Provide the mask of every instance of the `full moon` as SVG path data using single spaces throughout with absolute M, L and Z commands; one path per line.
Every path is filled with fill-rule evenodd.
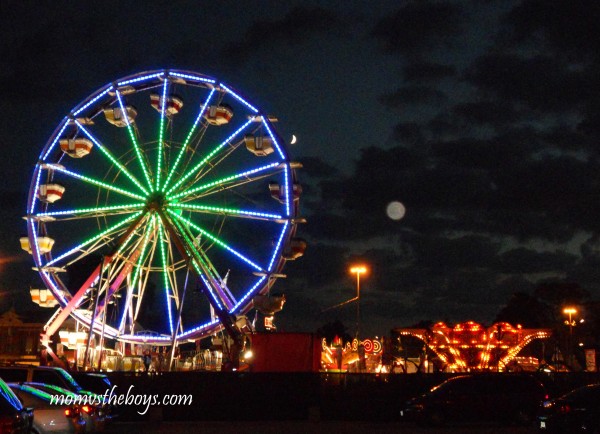
M 389 218 L 393 220 L 399 220 L 403 218 L 405 214 L 406 210 L 405 206 L 400 202 L 398 201 L 393 201 L 388 204 L 386 209 L 386 213 Z

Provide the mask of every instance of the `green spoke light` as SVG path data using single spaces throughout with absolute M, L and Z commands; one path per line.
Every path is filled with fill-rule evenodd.
M 155 179 L 155 191 L 160 191 L 160 186 L 162 167 L 162 156 L 164 143 L 165 117 L 166 117 L 165 112 L 167 104 L 166 98 L 168 83 L 168 81 L 165 76 L 162 93 L 161 105 L 161 111 L 159 131 L 159 135 L 157 155 L 156 159 L 157 163 Z
M 247 171 L 241 173 L 236 175 L 232 175 L 188 190 L 169 197 L 168 198 L 169 200 L 176 199 L 196 193 L 205 190 L 228 183 L 235 180 L 249 177 L 251 175 L 266 171 L 267 170 L 278 166 L 280 165 L 279 161 L 271 164 Z
M 119 188 L 87 176 L 81 175 L 66 169 L 58 165 L 48 165 L 51 169 L 81 180 L 96 186 L 112 191 L 140 200 L 145 200 L 145 198 L 132 192 Z
M 87 135 L 89 139 L 93 141 L 94 143 L 113 164 L 123 173 L 145 194 L 150 194 L 129 171 L 129 170 L 114 157 L 107 148 L 100 143 L 78 120 L 75 121 L 79 128 L 81 130 Z
M 40 213 L 36 214 L 36 217 L 41 217 L 52 216 L 50 217 L 65 215 L 76 215 L 94 213 L 104 213 L 113 211 L 126 210 L 137 210 L 146 204 L 130 204 L 126 205 L 118 205 L 110 206 L 68 210 Z
M 49 266 L 54 264 L 68 256 L 80 250 L 87 245 L 95 242 L 105 237 L 109 234 L 117 230 L 128 223 L 131 222 L 143 213 L 139 212 L 117 223 L 103 231 L 85 241 L 61 255 L 48 262 L 46 265 Z
M 251 211 L 245 210 L 241 210 L 229 208 L 208 206 L 203 205 L 181 204 L 175 204 L 170 207 L 176 209 L 183 209 L 199 211 L 203 211 L 233 216 L 253 217 L 262 219 L 273 220 L 273 221 L 282 219 L 282 215 Z
M 146 252 L 149 243 L 150 235 L 153 229 L 154 225 L 154 216 L 151 217 L 150 222 L 146 227 L 144 235 L 140 254 L 135 267 L 134 275 L 130 284 L 132 288 L 128 291 L 126 304 L 123 310 L 118 330 L 123 330 L 123 328 L 127 312 L 127 307 L 130 305 L 133 294 L 133 289 L 135 286 L 139 276 L 141 272 L 143 261 L 145 260 Z
M 169 323 L 170 332 L 173 333 L 173 329 L 172 310 L 171 304 L 169 274 L 169 264 L 168 262 L 164 244 L 162 237 L 159 239 L 160 247 L 160 251 L 162 262 L 162 266 L 163 278 L 165 294 L 165 302 L 167 306 L 168 319 Z M 161 230 L 162 234 L 165 236 L 165 240 L 167 240 L 167 235 L 166 230 Z M 164 229 L 162 222 L 160 222 L 161 229 Z
M 189 237 L 186 230 L 181 225 L 177 220 L 173 221 L 173 222 L 183 239 L 191 259 L 192 264 L 198 274 L 202 279 L 204 281 L 205 285 L 210 292 L 213 299 L 217 304 L 220 309 L 224 309 L 219 299 L 214 292 L 214 289 L 210 283 L 206 281 L 205 273 L 201 270 L 205 269 L 210 274 L 210 268 L 204 262 L 200 256 L 199 252 L 195 247 L 193 241 Z M 204 264 L 203 268 L 200 264 Z M 214 275 L 210 277 L 214 279 Z
M 180 178 L 178 182 L 173 185 L 167 192 L 168 195 L 181 185 L 200 169 L 206 165 L 209 160 L 213 157 L 235 137 L 245 129 L 253 120 L 249 120 L 219 145 L 215 148 L 201 161 L 189 171 Z
M 152 185 L 144 157 L 143 156 L 133 130 L 127 116 L 120 92 L 117 90 L 116 94 L 118 99 L 119 105 L 123 115 L 126 120 L 126 127 L 132 144 L 135 151 L 136 156 L 141 167 L 145 178 L 151 191 L 152 189 Z
M 186 150 L 190 140 L 192 137 L 211 99 L 215 92 L 215 89 L 213 88 L 206 99 L 198 115 L 187 136 L 183 144 L 180 149 L 172 168 L 170 170 L 164 185 L 164 189 L 163 190 L 167 188 Z
M 221 240 L 200 227 L 189 220 L 169 210 L 168 210 L 171 215 L 180 220 L 214 242 L 251 266 L 256 270 L 262 272 L 264 271 L 264 269 L 231 247 Z

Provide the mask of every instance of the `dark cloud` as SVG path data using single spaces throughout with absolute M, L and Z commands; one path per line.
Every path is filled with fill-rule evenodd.
M 415 122 L 403 122 L 397 124 L 394 128 L 391 136 L 394 141 L 400 143 L 400 144 L 415 145 L 423 144 L 426 140 L 426 135 L 427 133 L 422 126 Z
M 230 43 L 223 49 L 223 53 L 230 63 L 238 64 L 246 60 L 261 48 L 284 43 L 292 46 L 301 44 L 309 35 L 327 32 L 329 33 L 341 28 L 339 19 L 333 12 L 321 7 L 314 7 L 296 6 L 287 13 L 283 18 L 275 20 L 258 20 L 252 23 L 245 33 L 241 41 Z
M 435 137 L 439 137 L 444 138 L 449 137 L 453 137 L 457 135 L 462 135 L 464 132 L 464 127 L 456 123 L 454 119 L 446 113 L 440 113 L 427 122 L 427 130 Z
M 444 209 L 462 206 L 483 206 L 489 200 L 480 193 L 492 190 L 489 181 L 485 173 L 447 165 L 431 165 L 432 160 L 422 160 L 424 164 L 422 168 L 411 170 L 408 162 L 400 158 L 403 153 L 397 148 L 384 152 L 365 153 L 365 158 L 358 164 L 360 168 L 353 177 L 340 182 L 343 186 L 338 189 L 345 191 L 343 203 L 348 210 L 358 210 L 366 214 L 375 209 L 384 209 L 387 202 L 399 198 L 411 207 L 439 208 Z M 387 158 L 373 158 L 387 155 Z
M 464 122 L 470 125 L 487 125 L 498 128 L 505 126 L 511 123 L 516 122 L 522 119 L 522 113 L 518 112 L 512 104 L 504 101 L 490 100 L 484 101 L 477 101 L 461 103 L 456 105 L 452 108 L 452 114 L 459 118 Z
M 333 240 L 342 241 L 350 241 L 355 235 L 354 231 L 348 231 L 345 226 L 349 216 L 343 216 L 327 212 L 322 205 L 320 208 L 317 203 L 317 206 L 311 207 L 310 213 L 308 217 L 310 224 L 307 224 L 306 228 L 303 228 L 305 233 L 315 239 L 319 239 L 331 241 Z
M 582 243 L 580 249 L 582 257 L 585 261 L 596 262 L 594 261 L 600 260 L 600 236 L 596 234 L 592 234 L 586 241 Z
M 501 297 L 504 302 L 508 301 L 510 297 L 515 294 L 524 293 L 529 294 L 533 293 L 534 288 L 535 284 L 531 281 L 522 276 L 523 275 L 518 274 L 507 277 L 503 277 L 496 282 L 496 293 Z
M 299 161 L 303 166 L 301 172 L 302 176 L 304 177 L 321 179 L 326 178 L 331 178 L 339 176 L 339 170 L 335 167 L 326 161 L 319 157 L 307 156 L 299 159 Z
M 543 43 L 544 49 L 553 49 L 570 59 L 584 61 L 592 59 L 597 59 L 600 52 L 600 30 L 598 26 L 600 19 L 600 5 L 597 1 L 591 0 L 555 1 L 533 0 L 524 0 L 507 15 L 506 22 L 513 27 L 512 44 L 517 45 L 529 42 L 538 44 Z
M 562 125 L 557 125 L 541 133 L 541 138 L 548 149 L 555 149 L 563 151 L 567 151 L 582 152 L 586 155 L 598 155 L 599 151 L 596 145 L 597 143 L 594 135 L 585 134 L 578 130 L 576 125 L 566 122 Z
M 399 172 L 407 169 L 416 168 L 422 168 L 425 164 L 424 155 L 420 152 L 419 148 L 396 147 L 388 149 L 382 149 L 378 147 L 373 146 L 361 149 L 360 158 L 356 163 L 356 170 L 359 177 L 362 173 L 371 172 L 376 172 L 380 169 L 384 172 L 391 172 L 395 171 Z
M 552 272 L 556 270 L 566 270 L 571 268 L 577 263 L 577 256 L 573 254 L 569 254 L 565 252 L 540 252 L 530 249 L 521 247 L 507 251 L 500 256 L 500 269 L 503 273 L 512 274 L 520 273 L 525 274 Z
M 380 96 L 379 101 L 386 107 L 395 109 L 408 106 L 409 105 L 438 105 L 444 103 L 447 99 L 446 95 L 442 91 L 425 86 L 406 86 L 396 90 L 392 93 Z
M 506 300 L 506 294 L 494 294 L 496 287 L 496 281 L 490 274 L 489 270 L 471 267 L 451 274 L 445 289 L 447 303 L 456 306 L 457 310 L 463 310 L 465 305 L 470 306 L 470 310 L 475 316 L 480 309 L 490 309 L 483 317 L 487 317 L 490 311 L 497 311 L 499 303 Z M 485 293 L 485 297 L 481 296 Z
M 495 202 L 493 198 L 489 201 L 491 206 L 496 206 L 483 213 L 478 214 L 474 212 L 461 213 L 464 218 L 459 216 L 454 225 L 462 230 L 482 231 L 502 238 L 504 242 L 510 244 L 512 238 L 520 242 L 525 243 L 537 240 L 545 240 L 551 243 L 565 243 L 573 239 L 576 230 L 568 224 L 553 218 L 549 213 L 544 211 L 520 210 L 517 204 L 511 207 L 505 206 L 500 206 L 501 201 Z
M 532 57 L 523 57 L 511 54 L 488 54 L 479 58 L 466 74 L 466 79 L 481 90 L 502 99 L 523 104 L 533 109 L 548 112 L 567 112 L 580 106 L 582 100 L 587 94 L 586 85 L 589 81 L 584 73 L 571 70 L 554 58 L 549 56 L 539 55 Z
M 401 8 L 395 13 L 381 19 L 374 27 L 371 34 L 381 42 L 386 52 L 391 53 L 398 53 L 410 56 L 420 57 L 428 50 L 452 45 L 453 39 L 461 30 L 461 7 L 455 3 L 445 2 L 419 1 L 421 2 L 411 2 Z
M 320 241 L 310 242 L 309 251 L 301 260 L 296 261 L 293 265 L 293 273 L 290 277 L 289 281 L 294 287 L 307 292 L 314 288 L 330 285 L 338 279 L 340 275 L 346 274 L 348 255 L 348 251 L 341 246 L 337 245 L 326 244 Z
M 522 162 L 522 159 L 530 157 L 532 151 L 536 149 L 535 145 L 526 140 L 516 140 L 508 135 L 487 140 L 483 139 L 465 138 L 434 143 L 431 144 L 431 148 L 440 163 L 447 164 L 456 167 L 478 170 L 487 170 L 490 175 L 494 172 L 510 166 L 516 163 Z M 490 176 L 488 182 L 492 182 L 493 178 Z M 523 135 L 518 138 L 523 139 Z
M 449 65 L 419 61 L 406 65 L 403 70 L 404 79 L 409 82 L 417 81 L 418 82 L 437 81 L 443 79 L 453 77 L 456 73 L 456 69 L 453 65 Z
M 395 241 L 389 240 L 387 248 L 370 248 L 361 253 L 360 258 L 352 262 L 367 263 L 369 267 L 368 280 L 370 288 L 376 288 L 378 292 L 394 293 L 407 288 L 404 279 L 406 266 L 412 259 L 412 250 L 403 240 L 400 234 Z
M 580 285 L 591 293 L 596 295 L 600 293 L 600 258 L 596 258 L 593 260 L 587 259 L 578 263 L 573 267 L 567 271 L 565 278 L 568 281 L 578 282 Z
M 549 157 L 540 160 L 522 164 L 497 174 L 496 182 L 501 193 L 498 197 L 499 206 L 509 209 L 530 210 L 544 215 L 545 219 L 552 221 L 561 221 L 575 228 L 596 230 L 599 226 L 594 217 L 599 210 L 593 198 L 600 194 L 600 181 L 597 163 L 581 161 L 575 158 L 567 157 Z
M 496 260 L 500 247 L 498 243 L 491 241 L 486 237 L 471 235 L 454 238 L 440 237 L 422 238 L 415 246 L 416 254 L 418 258 L 416 264 L 420 266 L 429 268 L 437 273 L 444 272 L 449 269 L 451 270 L 462 269 L 477 269 L 486 268 L 492 266 Z

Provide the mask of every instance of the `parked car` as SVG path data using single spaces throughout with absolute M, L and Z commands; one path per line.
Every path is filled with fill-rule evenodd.
M 66 389 L 53 385 L 32 382 L 24 384 L 39 391 L 52 396 L 64 397 L 70 403 L 77 402 L 76 410 L 80 413 L 86 424 L 86 431 L 87 433 L 104 431 L 108 420 L 107 415 L 106 405 L 101 401 L 102 397 L 89 393 L 80 393 L 78 394 Z M 86 395 L 88 399 L 84 400 L 80 397 L 79 400 L 76 399 L 78 395 Z
M 538 429 L 540 433 L 563 433 L 567 434 L 586 433 L 592 433 L 596 434 L 600 433 L 600 384 L 593 384 L 578 388 L 566 394 L 552 400 L 546 401 L 542 404 L 542 408 L 538 420 Z
M 8 383 L 11 389 L 26 406 L 33 408 L 34 421 L 32 425 L 31 432 L 35 434 L 58 433 L 70 434 L 71 433 L 82 433 L 86 432 L 86 422 L 78 409 L 72 405 L 59 405 L 52 402 L 52 396 L 49 394 L 25 384 Z
M 0 377 L 0 433 L 5 434 L 26 434 L 30 432 L 33 420 L 33 410 L 25 406 L 3 380 Z
M 420 423 L 430 425 L 443 425 L 447 423 L 469 423 L 473 422 L 506 423 L 515 423 L 523 425 L 531 424 L 535 419 L 537 411 L 541 402 L 548 397 L 545 389 L 541 382 L 531 375 L 502 373 L 504 374 L 483 374 L 463 375 L 448 379 L 428 392 L 409 401 L 401 411 L 401 417 L 406 420 L 414 420 Z
M 79 372 L 71 372 L 72 375 L 79 385 L 86 391 L 88 391 L 98 395 L 104 395 L 108 397 L 113 389 L 113 384 L 110 380 L 107 375 L 101 373 Z M 118 406 L 114 404 L 105 403 L 104 410 L 107 421 L 110 421 L 118 417 L 119 411 Z

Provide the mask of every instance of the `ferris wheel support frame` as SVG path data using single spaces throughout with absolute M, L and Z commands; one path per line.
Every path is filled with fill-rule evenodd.
M 214 295 L 211 291 L 207 291 L 204 286 L 202 292 L 206 295 L 208 300 L 215 312 L 221 323 L 229 335 L 238 346 L 241 344 L 244 334 L 232 319 L 231 315 L 219 306 L 219 303 L 215 300 Z M 181 255 L 185 258 L 188 265 L 192 272 L 199 274 L 197 269 L 191 265 L 194 260 L 194 258 L 188 254 L 188 250 L 182 242 L 176 231 L 177 223 L 171 221 L 162 210 L 157 210 L 158 215 L 172 237 L 175 245 Z M 178 324 L 180 320 L 181 308 L 183 304 L 183 298 L 185 294 L 185 286 L 180 304 L 180 308 L 178 314 Z M 237 368 L 239 361 L 234 357 L 232 361 Z M 176 338 L 173 338 L 172 353 L 176 343 Z M 199 253 L 191 247 L 190 251 L 197 254 Z M 174 336 L 176 335 L 177 327 L 174 330 Z M 201 261 L 198 261 L 202 269 Z M 201 280 L 200 275 L 198 275 L 198 279 Z M 215 284 L 216 287 L 220 286 Z
M 121 245 L 137 228 L 144 217 L 146 213 L 142 213 L 132 224 L 124 234 L 120 237 L 119 241 L 109 256 L 103 257 L 101 262 L 94 270 L 76 293 L 64 308 L 59 308 L 60 313 L 52 318 L 51 322 L 47 324 L 44 330 L 40 335 L 40 343 L 50 357 L 57 363 L 64 367 L 64 362 L 57 357 L 50 345 L 50 337 L 55 334 L 72 312 L 79 304 L 90 287 L 100 274 L 103 266 L 110 263 Z M 93 329 L 93 322 L 90 326 L 90 337 Z

